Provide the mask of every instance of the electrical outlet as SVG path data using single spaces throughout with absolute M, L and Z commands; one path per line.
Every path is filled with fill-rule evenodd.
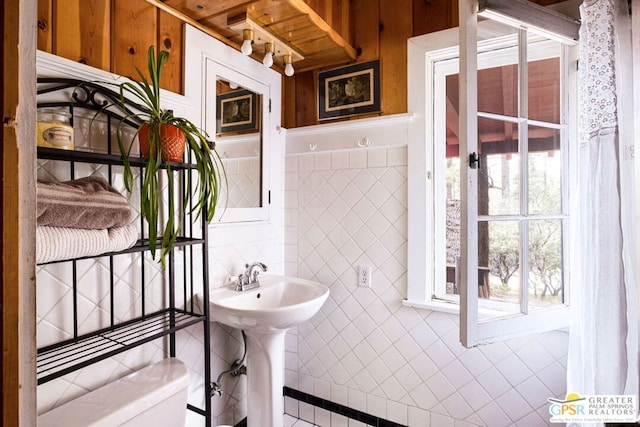
M 358 278 L 358 286 L 361 286 L 371 288 L 371 278 L 372 270 L 371 266 L 366 266 L 360 265 L 359 267 Z

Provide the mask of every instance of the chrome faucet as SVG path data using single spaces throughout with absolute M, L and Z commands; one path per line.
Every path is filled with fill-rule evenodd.
M 259 262 L 255 262 L 251 264 L 245 264 L 246 269 L 244 273 L 239 275 L 236 283 L 235 290 L 238 291 L 243 291 L 253 289 L 259 287 L 259 282 L 258 277 L 259 271 L 253 269 L 258 268 L 264 272 L 268 270 L 267 266 L 263 263 Z

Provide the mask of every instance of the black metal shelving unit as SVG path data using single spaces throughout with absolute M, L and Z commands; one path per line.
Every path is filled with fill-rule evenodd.
M 38 383 L 41 384 L 125 351 L 197 323 L 203 321 L 203 317 L 177 309 L 167 309 L 126 322 L 69 340 L 38 349 L 37 371 Z
M 188 404 L 188 409 L 205 417 L 205 426 L 211 427 L 210 328 L 208 298 L 208 256 L 206 212 L 197 219 L 187 212 L 180 236 L 173 250 L 169 253 L 166 276 L 168 300 L 167 307 L 148 313 L 145 298 L 145 262 L 140 262 L 140 317 L 119 323 L 115 318 L 114 309 L 117 304 L 114 295 L 114 259 L 122 255 L 149 252 L 149 242 L 143 234 L 134 247 L 118 252 L 110 252 L 95 256 L 53 261 L 45 264 L 68 263 L 72 271 L 73 307 L 73 336 L 69 339 L 39 348 L 37 352 L 37 381 L 40 385 L 113 356 L 157 339 L 168 338 L 168 357 L 176 357 L 176 331 L 201 323 L 203 327 L 204 377 L 204 409 Z M 120 97 L 117 93 L 97 84 L 80 80 L 60 78 L 38 78 L 38 96 L 46 95 L 47 101 L 38 102 L 38 107 L 51 107 L 67 109 L 73 118 L 79 110 L 88 110 L 90 115 L 101 115 L 107 124 L 108 129 L 125 125 L 135 129 L 140 124 L 124 118 L 133 110 L 143 111 L 144 107 L 130 103 L 131 110 L 119 110 L 112 104 Z M 79 333 L 78 304 L 78 285 L 77 264 L 79 260 L 108 258 L 110 277 L 109 326 L 87 333 Z M 95 165 L 107 165 L 110 184 L 114 173 L 111 167 L 124 165 L 110 130 L 106 136 L 106 152 L 96 152 L 38 147 L 38 159 L 68 163 L 70 178 L 76 178 L 76 165 L 80 163 Z M 186 181 L 195 168 L 188 161 L 190 152 L 186 150 L 184 163 L 170 163 L 171 173 L 175 174 L 183 181 L 182 191 L 186 191 Z M 201 313 L 194 306 L 195 262 L 201 262 L 202 296 L 204 302 Z M 141 176 L 145 165 L 144 159 L 131 158 L 131 166 L 139 168 Z M 176 271 L 176 257 L 181 257 L 182 270 Z M 177 293 L 184 298 L 180 307 L 176 305 Z M 193 253 L 199 248 L 200 258 Z M 141 220 L 141 231 L 145 227 Z

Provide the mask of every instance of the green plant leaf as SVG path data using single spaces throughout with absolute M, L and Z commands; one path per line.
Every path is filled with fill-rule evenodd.
M 214 218 L 222 183 L 227 183 L 222 161 L 217 152 L 209 147 L 206 133 L 186 118 L 176 117 L 170 111 L 161 109 L 161 72 L 169 57 L 169 53 L 161 50 L 156 57 L 154 47 L 150 46 L 147 53 L 147 75 L 136 68 L 139 80 L 132 79 L 114 85 L 118 87 L 119 101 L 117 106 L 127 113 L 118 126 L 131 119 L 148 124 L 149 146 L 149 153 L 144 169 L 141 173 L 140 213 L 147 222 L 147 234 L 152 257 L 156 260 L 156 252 L 160 244 L 160 261 L 164 269 L 166 265 L 166 257 L 171 251 L 184 228 L 186 213 L 193 215 L 194 220 L 200 218 L 204 211 L 204 220 L 211 222 Z M 174 186 L 181 185 L 170 162 L 162 161 L 161 125 L 165 124 L 176 126 L 184 135 L 187 147 L 185 158 L 189 165 L 186 173 L 182 174 L 186 180 L 184 194 L 179 194 Z M 130 142 L 125 142 L 120 128 L 117 134 L 118 146 L 123 159 L 125 186 L 130 193 L 133 189 L 133 175 L 130 157 L 134 140 L 139 134 L 139 129 Z M 163 194 L 163 190 L 159 186 L 159 178 L 163 168 L 167 178 L 167 192 Z M 160 224 L 162 202 L 166 198 L 168 210 L 164 222 Z M 128 99 L 140 105 L 139 111 L 130 111 Z M 181 203 L 175 202 L 181 196 Z

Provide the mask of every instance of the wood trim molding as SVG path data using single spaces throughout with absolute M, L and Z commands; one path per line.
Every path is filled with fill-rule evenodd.
M 406 145 L 408 137 L 408 127 L 415 117 L 413 113 L 399 114 L 315 125 L 286 130 L 286 155 L 319 153 L 321 152 L 350 149 L 375 148 Z
M 35 207 L 35 136 L 35 67 L 36 33 L 33 26 L 37 19 L 37 0 L 21 0 L 3 3 L 2 24 L 5 36 L 2 47 L 3 101 L 2 194 L 2 277 L 3 281 L 2 296 L 2 420 L 0 424 L 7 427 L 36 425 L 35 329 L 35 218 L 33 214 Z

